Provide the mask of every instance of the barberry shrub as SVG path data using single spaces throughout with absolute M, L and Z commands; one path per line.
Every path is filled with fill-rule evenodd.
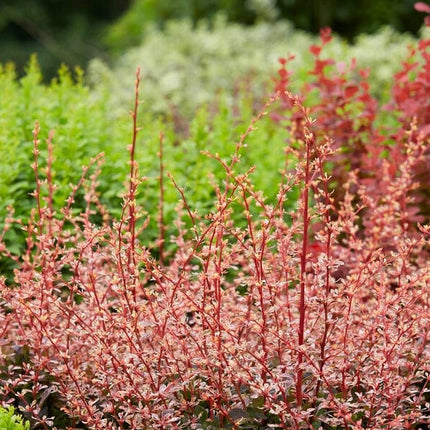
M 343 161 L 350 156 L 345 144 L 346 126 L 339 123 L 338 108 L 321 112 L 327 133 L 311 117 L 301 98 L 283 88 L 273 97 L 240 138 L 229 160 L 208 153 L 225 171 L 224 181 L 213 183 L 215 197 L 211 213 L 202 218 L 189 203 L 184 189 L 170 176 L 179 196 L 177 234 L 167 238 L 163 215 L 164 164 L 162 138 L 160 142 L 160 169 L 159 236 L 152 248 L 146 244 L 145 231 L 148 221 L 137 197 L 142 182 L 136 161 L 137 114 L 139 79 L 137 75 L 128 189 L 119 219 L 112 219 L 99 201 L 96 188 L 101 159 L 95 158 L 71 193 L 59 217 L 53 211 L 52 139 L 48 139 L 48 156 L 45 173 L 39 169 L 39 126 L 34 127 L 35 207 L 28 223 L 21 225 L 27 234 L 26 251 L 18 258 L 1 242 L 2 251 L 18 264 L 12 286 L 1 280 L 1 397 L 4 403 L 13 403 L 38 428 L 143 429 L 247 429 L 251 428 L 318 429 L 387 429 L 421 428 L 429 424 L 430 344 L 430 285 L 429 248 L 430 226 L 412 221 L 409 213 L 417 183 L 415 169 L 425 161 L 428 140 L 418 120 L 396 122 L 398 130 L 389 136 L 388 150 L 399 154 L 398 163 L 378 152 L 377 184 Z M 287 123 L 290 136 L 282 156 L 290 161 L 280 173 L 277 198 L 270 204 L 252 182 L 253 169 L 240 167 L 248 138 L 266 112 L 284 110 L 286 105 L 295 113 Z M 73 209 L 74 197 L 81 186 L 85 191 L 86 208 L 77 215 Z M 348 90 L 348 98 L 367 92 L 364 85 Z M 332 163 L 338 156 L 343 169 L 341 182 Z M 366 141 L 385 133 L 365 129 Z M 101 224 L 92 222 L 95 212 L 100 214 Z M 289 198 L 300 195 L 292 210 Z M 241 210 L 241 222 L 231 215 Z M 15 222 L 11 213 L 5 229 Z M 333 193 L 333 183 L 343 191 Z
M 358 69 L 354 58 L 349 64 L 335 61 L 324 52 L 332 42 L 331 29 L 322 29 L 320 43 L 310 46 L 310 52 L 314 57 L 314 64 L 309 73 L 309 78 L 298 91 L 301 100 L 309 109 L 309 114 L 315 118 L 313 129 L 319 139 L 330 138 L 335 151 L 333 156 L 329 157 L 329 168 L 332 179 L 331 186 L 337 201 L 343 195 L 345 182 L 350 171 L 356 170 L 361 179 L 380 193 L 382 199 L 386 191 L 380 187 L 381 174 L 395 177 L 401 164 L 405 159 L 407 142 L 422 139 L 426 140 L 430 135 L 430 107 L 428 94 L 430 93 L 430 39 L 421 39 L 417 45 L 409 47 L 409 54 L 393 77 L 390 100 L 382 106 L 372 94 L 368 79 L 371 71 L 367 69 Z M 287 126 L 293 139 L 303 139 L 303 125 L 304 117 L 300 106 L 293 106 L 287 91 L 295 76 L 288 68 L 293 62 L 294 56 L 279 59 L 280 66 L 275 83 L 275 91 L 281 94 L 282 105 L 272 114 L 273 120 Z M 413 174 L 417 184 L 413 201 L 408 203 L 409 219 L 413 222 L 422 221 L 430 216 L 428 184 L 430 179 L 427 167 L 429 153 L 427 148 L 424 163 L 415 166 Z

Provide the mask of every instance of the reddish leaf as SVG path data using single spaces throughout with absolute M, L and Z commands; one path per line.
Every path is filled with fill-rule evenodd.
M 318 57 L 321 51 L 321 47 L 316 45 L 312 45 L 310 48 L 310 52 L 314 55 Z
M 430 14 L 430 6 L 423 2 L 416 2 L 414 6 L 415 10 L 426 13 Z
M 428 124 L 419 129 L 420 133 L 422 133 L 424 137 L 428 137 L 426 136 L 430 135 L 430 124 Z
M 359 89 L 357 85 L 348 85 L 345 89 L 345 96 L 346 98 L 350 98 L 354 96 L 358 91 Z
M 320 35 L 321 39 L 324 44 L 328 43 L 332 40 L 331 31 L 332 33 L 331 28 L 327 27 L 325 27 L 320 30 Z

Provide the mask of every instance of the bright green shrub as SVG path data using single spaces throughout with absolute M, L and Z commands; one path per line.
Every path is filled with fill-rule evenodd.
M 21 416 L 15 414 L 15 410 L 13 407 L 9 407 L 6 409 L 0 407 L 0 430 L 30 430 L 30 424 L 28 421 L 24 421 Z
M 252 118 L 252 101 L 246 97 L 239 99 L 238 116 L 229 108 L 227 100 L 221 101 L 217 113 L 211 115 L 207 108 L 199 108 L 190 123 L 189 135 L 185 138 L 175 147 L 168 149 L 165 162 L 178 184 L 188 189 L 188 198 L 193 207 L 205 210 L 209 205 L 214 196 L 211 183 L 215 178 L 216 182 L 222 181 L 225 173 L 218 162 L 204 154 L 207 150 L 213 154 L 218 154 L 221 159 L 228 160 L 230 155 L 234 150 L 238 137 L 245 132 L 248 126 L 245 121 L 246 115 Z M 275 190 L 281 179 L 280 171 L 285 167 L 287 159 L 279 156 L 285 146 L 287 135 L 285 130 L 273 124 L 269 117 L 263 117 L 258 123 L 258 127 L 247 138 L 247 150 L 240 153 L 241 159 L 238 164 L 236 173 L 245 173 L 251 165 L 256 167 L 252 175 L 253 182 L 256 189 L 262 190 L 269 199 L 274 199 L 276 195 Z M 177 191 L 172 187 L 170 191 L 174 202 Z
M 4 220 L 8 205 L 13 205 L 17 216 L 28 217 L 30 209 L 33 205 L 33 199 L 29 194 L 34 190 L 34 174 L 30 167 L 33 160 L 33 131 L 36 121 L 40 123 L 41 152 L 46 156 L 46 140 L 50 131 L 53 130 L 53 139 L 56 143 L 53 154 L 53 169 L 59 187 L 55 194 L 54 203 L 56 207 L 61 207 L 70 191 L 68 183 L 76 183 L 81 174 L 83 164 L 88 164 L 90 158 L 101 152 L 105 152 L 106 156 L 111 160 L 109 178 L 113 181 L 121 181 L 121 167 L 117 162 L 120 152 L 113 144 L 115 132 L 110 122 L 106 104 L 106 97 L 100 94 L 94 96 L 82 82 L 82 72 L 77 69 L 74 79 L 65 67 L 61 68 L 57 78 L 49 86 L 41 83 L 42 78 L 37 61 L 34 57 L 30 60 L 26 75 L 20 80 L 16 79 L 13 68 L 9 66 L 0 68 L 0 88 L 2 95 L 0 102 L 0 219 Z M 112 198 L 109 184 L 105 182 L 100 184 L 107 198 Z M 117 193 L 121 185 L 113 187 Z M 10 232 L 12 242 L 14 242 L 13 233 Z
M 1 159 L 7 166 L 1 172 L 1 196 L 6 199 L 2 203 L 12 203 L 12 200 L 30 200 L 27 194 L 33 190 L 34 177 L 28 163 L 33 159 L 32 149 L 33 131 L 36 120 L 40 125 L 42 139 L 46 139 L 50 130 L 54 130 L 54 138 L 56 142 L 54 166 L 59 183 L 68 183 L 79 178 L 82 163 L 88 163 L 89 159 L 97 153 L 103 151 L 110 155 L 111 130 L 104 100 L 95 98 L 82 83 L 82 72 L 76 71 L 76 83 L 66 68 L 62 68 L 57 79 L 47 86 L 40 83 L 42 79 L 36 59 L 32 57 L 25 77 L 17 81 L 11 68 L 4 68 L 0 74 L 0 83 L 3 95 L 0 101 L 0 119 L 1 123 L 0 152 Z M 60 192 L 58 198 L 64 197 Z
M 65 68 L 60 69 L 58 78 L 49 85 L 42 84 L 40 71 L 34 57 L 30 63 L 25 77 L 17 80 L 12 67 L 4 67 L 0 74 L 0 86 L 3 96 L 0 102 L 0 219 L 2 223 L 7 213 L 7 206 L 13 206 L 17 217 L 26 220 L 35 204 L 33 196 L 35 174 L 31 168 L 33 161 L 33 131 L 37 120 L 40 127 L 40 176 L 44 179 L 48 156 L 46 140 L 50 131 L 55 130 L 51 138 L 53 150 L 52 172 L 57 185 L 54 192 L 53 209 L 59 211 L 71 192 L 69 184 L 78 182 L 84 165 L 88 165 L 91 158 L 103 151 L 106 161 L 98 178 L 98 191 L 101 201 L 114 216 L 120 215 L 123 185 L 129 170 L 127 144 L 132 139 L 128 107 L 124 105 L 111 109 L 114 100 L 106 89 L 92 92 L 85 85 L 81 71 L 74 76 Z M 174 176 L 179 186 L 188 188 L 191 204 L 206 213 L 211 190 L 211 178 L 219 179 L 222 175 L 220 164 L 201 153 L 208 150 L 225 158 L 232 151 L 236 137 L 246 130 L 247 118 L 252 114 L 254 101 L 250 93 L 240 91 L 232 111 L 231 99 L 220 93 L 210 106 L 200 106 L 190 123 L 179 124 L 173 117 L 164 116 L 168 121 L 162 124 L 162 118 L 149 109 L 148 102 L 144 99 L 141 122 L 142 129 L 138 137 L 137 159 L 141 174 L 148 177 L 140 189 L 139 201 L 144 201 L 143 209 L 148 213 L 150 221 L 146 233 L 149 240 L 157 238 L 157 222 L 160 187 L 159 132 L 164 132 L 163 151 L 163 162 Z M 286 161 L 272 155 L 262 156 L 267 147 L 260 142 L 269 142 L 273 148 L 283 148 L 286 133 L 266 118 L 259 122 L 259 128 L 249 140 L 249 149 L 246 153 L 246 165 L 256 165 L 257 169 L 253 176 L 256 186 L 261 187 L 269 198 L 274 198 L 273 191 L 279 181 L 279 173 Z M 179 197 L 172 183 L 164 177 L 165 219 L 167 225 L 172 225 Z M 23 243 L 23 234 L 19 226 L 7 232 L 6 238 L 10 250 L 19 253 Z M 85 208 L 84 189 L 76 195 L 75 212 Z

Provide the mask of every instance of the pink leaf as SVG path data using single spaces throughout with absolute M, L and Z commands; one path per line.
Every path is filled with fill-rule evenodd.
M 346 98 L 350 98 L 359 90 L 358 86 L 354 85 L 350 85 L 345 88 L 345 94 Z
M 322 47 L 315 45 L 313 45 L 310 47 L 310 51 L 313 55 L 318 56 L 320 54 L 321 48 Z
M 331 28 L 327 27 L 325 27 L 320 30 L 320 37 L 323 43 L 327 43 L 331 41 L 332 40 L 332 36 L 331 35 L 332 31 Z
M 415 10 L 426 13 L 430 14 L 430 6 L 423 2 L 416 2 L 414 6 Z

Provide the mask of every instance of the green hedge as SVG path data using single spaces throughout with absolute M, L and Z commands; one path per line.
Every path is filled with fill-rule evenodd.
M 104 153 L 105 162 L 98 180 L 98 190 L 101 201 L 115 217 L 122 212 L 121 204 L 129 169 L 129 154 L 127 148 L 131 141 L 132 124 L 128 114 L 130 104 L 115 105 L 115 97 L 106 88 L 93 91 L 83 82 L 83 75 L 79 70 L 72 74 L 64 66 L 59 72 L 59 76 L 48 85 L 43 84 L 36 58 L 31 58 L 25 78 L 17 79 L 12 68 L 6 66 L 0 70 L 0 86 L 3 96 L 0 101 L 0 122 L 1 126 L 0 145 L 0 218 L 2 226 L 10 205 L 14 208 L 16 217 L 27 220 L 36 203 L 31 195 L 35 187 L 35 176 L 31 166 L 34 160 L 33 149 L 33 131 L 37 120 L 40 126 L 40 176 L 45 178 L 48 152 L 46 140 L 52 129 L 53 159 L 52 168 L 54 181 L 58 186 L 54 194 L 53 209 L 61 208 L 72 190 L 69 184 L 76 184 L 82 174 L 82 166 L 89 164 L 91 159 L 100 153 Z M 150 217 L 150 223 L 146 233 L 150 240 L 157 238 L 157 219 L 159 200 L 159 188 L 160 162 L 158 157 L 160 131 L 164 134 L 163 162 L 180 187 L 187 187 L 191 207 L 206 213 L 211 190 L 211 177 L 222 178 L 224 174 L 218 162 L 201 153 L 207 150 L 226 158 L 248 125 L 252 110 L 252 97 L 245 92 L 237 97 L 235 110 L 230 109 L 229 99 L 221 94 L 210 108 L 202 106 L 196 110 L 193 119 L 185 124 L 185 129 L 179 129 L 173 118 L 159 115 L 148 109 L 147 101 L 143 103 L 139 120 L 143 130 L 139 132 L 136 157 L 141 175 L 147 177 L 140 189 L 139 201 Z M 245 166 L 256 164 L 257 170 L 254 174 L 255 184 L 273 198 L 274 190 L 280 179 L 279 172 L 286 161 L 274 156 L 263 156 L 266 150 L 262 142 L 269 142 L 272 147 L 281 150 L 285 140 L 285 131 L 275 127 L 269 117 L 259 122 L 259 128 L 249 139 Z M 165 222 L 172 226 L 180 196 L 170 180 L 165 177 Z M 23 232 L 16 228 L 6 234 L 9 249 L 18 253 L 23 245 Z M 75 200 L 75 211 L 79 212 L 86 206 L 83 189 Z M 131 76 L 124 88 L 125 98 L 132 97 L 135 76 Z

